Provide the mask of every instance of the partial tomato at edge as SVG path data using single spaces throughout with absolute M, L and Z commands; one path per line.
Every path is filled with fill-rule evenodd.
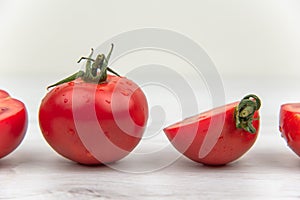
M 186 119 L 170 126 L 164 129 L 164 131 L 172 144 L 176 149 L 188 158 L 196 162 L 208 165 L 223 165 L 231 162 L 239 158 L 243 155 L 250 149 L 257 139 L 259 128 L 259 114 L 258 110 L 260 106 L 260 101 L 255 95 L 256 101 L 249 94 L 246 99 L 247 102 L 257 107 L 253 109 L 249 107 L 241 105 L 241 102 L 232 103 L 222 107 L 217 108 Z M 199 157 L 200 150 L 208 133 L 211 134 L 219 134 L 214 145 L 207 155 L 203 157 Z M 210 127 L 212 118 L 220 119 L 225 116 L 224 124 L 221 128 L 221 133 L 214 127 Z M 245 119 L 249 117 L 249 121 L 242 121 L 242 125 L 238 125 L 236 120 L 237 110 L 241 106 L 238 116 L 243 116 L 247 110 L 249 111 Z M 247 128 L 248 124 L 251 128 Z M 254 102 L 253 104 L 250 101 Z M 249 95 L 251 100 L 249 99 Z
M 299 156 L 300 156 L 300 103 L 288 103 L 290 104 L 285 104 L 281 105 L 280 111 L 279 128 L 281 135 L 286 141 L 289 147 Z
M 9 96 L 7 92 L 0 90 L 0 158 L 4 157 L 13 151 L 19 146 L 23 139 L 25 135 L 27 129 L 28 121 L 27 112 L 24 104 L 20 101 Z

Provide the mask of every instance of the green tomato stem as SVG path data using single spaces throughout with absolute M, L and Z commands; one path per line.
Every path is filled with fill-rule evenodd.
M 256 133 L 256 130 L 252 123 L 254 119 L 253 117 L 256 111 L 260 109 L 261 103 L 260 99 L 255 95 L 254 94 L 250 94 L 250 95 L 245 96 L 240 102 L 238 106 L 236 107 L 235 112 L 236 127 L 242 129 L 243 129 L 248 132 L 254 134 Z
M 97 55 L 96 59 L 92 59 L 92 58 L 94 51 L 92 48 L 89 57 L 81 57 L 78 62 L 78 64 L 82 60 L 87 60 L 86 62 L 85 71 L 80 71 L 58 82 L 47 87 L 47 89 L 64 83 L 72 81 L 78 78 L 82 78 L 83 81 L 91 83 L 99 84 L 105 82 L 107 78 L 107 71 L 108 71 L 116 75 L 116 76 L 120 76 L 120 75 L 108 67 L 108 62 L 111 56 L 113 49 L 114 45 L 112 44 L 111 43 L 111 48 L 106 58 L 105 54 L 101 54 Z
M 64 83 L 72 81 L 80 77 L 83 77 L 84 73 L 83 71 L 78 71 L 80 72 L 77 72 L 70 76 L 58 82 L 47 87 L 47 90 L 52 87 L 54 87 Z

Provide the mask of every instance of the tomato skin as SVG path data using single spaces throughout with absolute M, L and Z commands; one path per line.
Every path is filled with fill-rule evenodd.
M 141 89 L 133 82 L 123 77 L 120 77 L 108 75 L 106 83 L 96 84 L 85 82 L 81 80 L 77 80 L 57 86 L 46 95 L 41 104 L 39 114 L 39 119 L 40 127 L 45 139 L 54 150 L 61 155 L 69 159 L 79 163 L 89 165 L 110 163 L 118 160 L 129 154 L 139 142 L 143 134 L 148 117 L 148 108 L 146 98 Z M 110 146 L 104 146 L 102 141 L 96 141 L 97 150 L 103 153 L 100 161 L 85 147 L 80 137 L 83 133 L 87 138 L 89 133 L 97 131 L 97 127 L 90 125 L 94 119 L 88 117 L 91 113 L 96 115 L 97 120 L 96 124 L 100 126 L 111 143 L 119 149 L 110 148 Z M 133 123 L 127 123 L 125 128 L 132 130 L 130 133 L 126 132 L 115 120 L 114 112 L 120 112 L 123 118 L 131 118 Z M 121 102 L 130 95 L 130 100 L 128 106 Z M 119 103 L 117 109 L 113 112 L 112 101 Z M 113 98 L 114 92 L 119 93 L 125 93 L 123 95 Z M 86 127 L 84 131 L 79 133 L 78 127 Z
M 236 128 L 234 116 L 235 108 L 238 104 L 238 102 L 222 107 L 223 111 L 212 115 L 217 118 L 222 118 L 223 114 L 225 114 L 225 121 L 220 134 L 215 144 L 206 156 L 202 157 L 199 157 L 200 148 L 203 144 L 204 139 L 208 133 L 209 127 L 213 134 L 215 128 L 210 126 L 212 111 L 205 112 L 193 117 L 165 128 L 164 131 L 171 142 L 176 149 L 191 160 L 208 165 L 223 165 L 231 162 L 239 158 L 243 155 L 250 149 L 257 139 L 259 128 L 259 120 L 254 120 L 253 125 L 257 132 L 253 134 L 241 129 Z M 259 118 L 259 112 L 255 111 L 254 118 Z M 191 132 L 196 131 L 195 135 Z
M 289 147 L 299 156 L 300 156 L 300 103 L 290 103 L 288 104 L 283 104 L 281 107 L 280 111 L 279 128 L 281 135 L 286 141 Z
M 25 135 L 27 129 L 28 123 L 27 111 L 24 104 L 20 101 L 16 99 L 10 97 L 8 93 L 0 89 L 0 158 L 4 157 L 13 151 L 19 146 L 23 139 Z
M 2 99 L 6 97 L 9 97 L 9 94 L 5 91 L 0 89 L 0 99 Z

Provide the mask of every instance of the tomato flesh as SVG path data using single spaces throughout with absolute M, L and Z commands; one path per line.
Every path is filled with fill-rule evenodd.
M 300 103 L 288 103 L 290 104 L 285 104 L 281 106 L 280 113 L 279 128 L 282 136 L 286 141 L 289 147 L 299 156 L 300 156 Z
M 123 77 L 113 76 L 109 75 L 105 83 L 98 84 L 88 83 L 81 80 L 77 80 L 57 86 L 46 95 L 41 104 L 39 114 L 39 121 L 42 132 L 45 138 L 50 145 L 56 152 L 65 157 L 76 162 L 89 165 L 109 163 L 119 160 L 129 154 L 139 142 L 143 134 L 148 117 L 148 108 L 146 98 L 141 89 L 133 82 Z M 99 154 L 98 158 L 95 154 Z
M 256 129 L 256 133 L 252 134 L 242 129 L 236 128 L 234 116 L 235 109 L 238 104 L 238 102 L 217 108 L 211 110 L 189 118 L 168 127 L 164 129 L 164 131 L 174 147 L 184 155 L 194 161 L 208 165 L 223 165 L 233 161 L 239 158 L 249 150 L 256 140 L 259 127 L 259 120 L 254 120 L 253 125 Z M 211 122 L 213 118 L 216 119 L 224 119 L 224 125 L 219 127 L 222 129 L 217 130 Z M 199 153 L 204 150 L 200 148 L 208 142 L 210 142 L 212 146 L 204 156 Z M 215 138 L 210 141 L 204 139 L 211 133 L 210 137 Z M 257 110 L 254 115 L 254 118 L 259 118 L 259 114 Z
M 27 128 L 28 121 L 27 116 L 27 112 L 25 106 L 21 101 L 11 98 L 7 92 L 0 90 L 0 158 L 1 158 L 7 155 L 17 148 L 22 141 L 25 135 Z

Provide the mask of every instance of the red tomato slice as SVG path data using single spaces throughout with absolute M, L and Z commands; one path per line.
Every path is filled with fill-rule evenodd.
M 239 102 L 228 104 L 228 105 L 217 108 L 211 110 L 189 118 L 168 127 L 164 129 L 164 131 L 174 147 L 184 155 L 194 161 L 209 165 L 223 165 L 233 161 L 239 158 L 247 152 L 252 146 L 256 140 L 259 127 L 259 114 L 257 110 L 253 113 L 253 120 L 251 124 L 255 128 L 255 132 L 251 133 L 241 128 L 236 128 L 235 112 L 238 105 L 239 107 Z M 224 121 L 224 124 L 219 124 Z M 212 123 L 213 119 L 215 123 Z
M 279 128 L 283 138 L 285 139 L 289 147 L 299 156 L 300 156 L 300 103 L 288 103 L 290 104 L 285 104 L 281 106 L 280 113 L 280 124 Z
M 27 112 L 25 106 L 21 101 L 11 98 L 7 92 L 0 90 L 0 158 L 4 157 L 10 153 L 19 146 L 25 135 L 27 128 Z

